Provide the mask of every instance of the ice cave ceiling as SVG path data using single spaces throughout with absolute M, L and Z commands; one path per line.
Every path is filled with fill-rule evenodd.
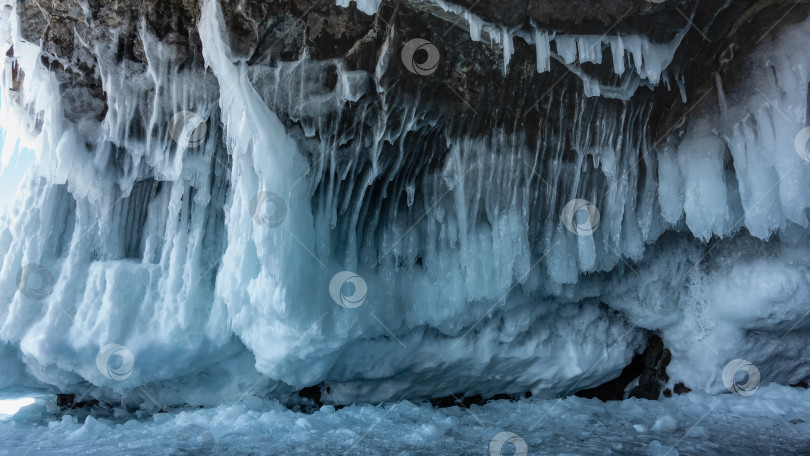
M 550 398 L 590 388 L 616 377 L 655 333 L 673 355 L 665 382 L 713 392 L 721 390 L 723 365 L 740 357 L 758 365 L 764 379 L 789 384 L 809 377 L 810 236 L 810 155 L 807 150 L 810 1 L 752 0 L 470 1 L 414 0 L 168 1 L 20 0 L 3 8 L 6 66 L 2 107 L 5 127 L 38 153 L 15 208 L 0 221 L 0 355 L 16 368 L 0 375 L 0 384 L 30 378 L 68 390 L 94 384 L 100 396 L 151 384 L 167 402 L 206 403 L 212 387 L 238 398 L 246 387 L 278 396 L 321 384 L 323 397 L 336 403 L 439 397 L 460 392 L 483 395 L 532 393 Z M 133 363 L 124 379 L 98 367 L 97 359 L 111 343 L 126 349 Z M 41 296 L 20 285 L 32 272 L 28 265 L 41 266 L 50 282 Z M 329 285 L 336 276 L 351 282 L 351 291 Z M 191 132 L 177 129 L 196 119 Z

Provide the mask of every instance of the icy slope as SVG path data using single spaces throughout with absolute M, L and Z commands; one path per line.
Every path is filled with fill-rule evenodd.
M 650 100 L 641 96 L 625 103 L 562 87 L 550 96 L 534 141 L 501 127 L 486 135 L 463 134 L 420 110 L 417 102 L 389 98 L 391 66 L 401 64 L 399 49 L 386 41 L 373 74 L 346 70 L 338 63 L 303 59 L 270 67 L 232 55 L 218 1 L 205 1 L 198 26 L 206 72 L 178 60 L 171 45 L 140 29 L 149 71 L 134 79 L 125 64 L 112 58 L 98 62 L 110 109 L 101 122 L 70 123 L 60 114 L 58 83 L 36 57 L 38 49 L 20 40 L 13 8 L 3 29 L 15 47 L 6 62 L 2 104 L 3 124 L 39 154 L 14 207 L 0 222 L 0 338 L 5 344 L 0 385 L 28 376 L 65 389 L 87 389 L 85 381 L 120 395 L 150 383 L 159 401 L 209 403 L 275 389 L 279 394 L 327 381 L 334 402 L 423 398 L 454 394 L 533 393 L 549 398 L 598 384 L 615 376 L 645 342 L 647 330 L 659 331 L 673 352 L 672 381 L 713 392 L 724 390 L 719 376 L 727 361 L 742 357 L 756 364 L 767 381 L 794 382 L 810 375 L 806 351 L 810 263 L 806 214 L 810 203 L 810 163 L 794 143 L 806 122 L 809 49 L 794 44 L 808 40 L 808 21 L 787 27 L 751 57 L 746 85 L 727 97 L 722 82 L 669 138 L 649 137 Z M 373 99 L 382 107 L 352 119 L 341 118 L 343 106 Z M 9 123 L 36 113 L 31 135 Z M 320 66 L 335 66 L 334 85 L 318 80 Z M 573 200 L 584 200 L 597 210 L 569 212 Z M 16 89 L 13 69 L 22 68 L 22 91 Z

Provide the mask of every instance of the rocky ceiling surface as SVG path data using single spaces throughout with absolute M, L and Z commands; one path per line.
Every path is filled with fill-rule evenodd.
M 372 74 L 389 40 L 391 48 L 398 49 L 415 36 L 433 42 L 441 52 L 441 63 L 434 72 L 422 78 L 413 78 L 402 65 L 390 66 L 381 83 L 406 99 L 418 98 L 422 108 L 472 131 L 488 131 L 494 126 L 517 128 L 535 124 L 545 99 L 578 83 L 567 66 L 553 60 L 550 71 L 538 73 L 534 48 L 521 39 L 514 39 L 514 54 L 504 72 L 502 50 L 486 40 L 471 41 L 466 20 L 426 0 L 384 0 L 374 16 L 359 11 L 353 2 L 346 9 L 329 0 L 221 1 L 233 57 L 257 66 L 297 60 L 305 51 L 314 60 L 342 60 L 347 70 L 364 70 Z M 456 0 L 456 5 L 465 8 L 491 24 L 516 29 L 534 26 L 565 34 L 642 34 L 654 42 L 666 42 L 686 30 L 668 71 L 684 78 L 688 100 L 697 99 L 714 84 L 712 74 L 719 71 L 730 88 L 746 71 L 732 57 L 746 52 L 779 21 L 783 26 L 807 16 L 810 2 L 781 0 L 674 0 L 654 1 L 642 0 L 486 1 Z M 73 122 L 90 117 L 101 120 L 108 109 L 99 71 L 99 61 L 124 65 L 134 75 L 148 70 L 141 34 L 147 32 L 174 49 L 179 68 L 205 68 L 196 24 L 201 10 L 201 0 L 152 0 L 133 2 L 58 0 L 47 2 L 20 0 L 18 4 L 23 38 L 42 45 L 42 58 L 59 79 L 65 117 Z M 642 88 L 633 97 L 655 101 L 651 117 L 660 133 L 668 131 L 689 107 L 676 91 L 659 84 L 654 89 Z M 335 76 L 325 73 L 326 84 Z

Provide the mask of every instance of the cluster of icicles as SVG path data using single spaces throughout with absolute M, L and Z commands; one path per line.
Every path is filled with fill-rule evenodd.
M 806 240 L 810 166 L 793 145 L 805 122 L 810 50 L 799 45 L 763 48 L 751 61 L 771 60 L 777 74 L 761 68 L 752 78 L 750 96 L 730 106 L 719 81 L 713 108 L 687 122 L 682 142 L 648 138 L 650 106 L 646 101 L 611 102 L 562 88 L 543 109 L 558 111 L 565 122 L 541 121 L 537 143 L 528 145 L 524 134 L 499 129 L 484 137 L 453 137 L 413 106 L 390 105 L 379 78 L 398 58 L 382 58 L 374 75 L 344 70 L 338 62 L 301 61 L 248 68 L 230 54 L 218 1 L 206 0 L 198 26 L 208 71 L 179 70 L 170 49 L 143 30 L 141 36 L 151 71 L 133 76 L 105 50 L 96 48 L 109 110 L 103 123 L 71 125 L 61 115 L 56 81 L 37 59 L 38 48 L 23 43 L 8 9 L 3 33 L 13 38 L 15 56 L 5 63 L 19 65 L 26 76 L 23 93 L 8 99 L 13 80 L 4 78 L 2 108 L 4 123 L 39 112 L 42 132 L 27 140 L 38 156 L 14 207 L 0 223 L 0 340 L 15 350 L 1 352 L 4 365 L 26 364 L 26 374 L 65 388 L 85 380 L 110 390 L 131 392 L 137 385 L 152 384 L 158 401 L 207 402 L 215 390 L 222 400 L 253 390 L 259 373 L 269 378 L 254 391 L 291 390 L 328 381 L 336 402 L 438 396 L 464 391 L 483 394 L 531 391 L 548 397 L 597 384 L 615 375 L 643 343 L 646 329 L 660 330 L 667 344 L 682 355 L 695 351 L 679 325 L 677 315 L 701 328 L 714 328 L 700 308 L 662 304 L 655 291 L 671 260 L 683 267 L 700 249 L 682 238 L 730 237 L 743 229 L 763 240 L 775 235 L 786 245 Z M 599 38 L 632 54 L 637 71 L 656 82 L 668 59 L 632 37 Z M 553 39 L 562 61 L 600 61 L 591 38 L 536 33 L 544 57 Z M 53 275 L 52 293 L 37 301 L 19 290 L 20 267 L 39 263 Z M 365 298 L 360 306 L 336 306 L 330 281 L 345 270 L 363 278 Z M 112 343 L 128 349 L 134 365 L 124 380 L 114 380 L 97 368 L 97 355 Z M 194 147 L 172 135 L 171 120 L 179 112 L 193 112 L 206 121 L 205 139 L 194 137 Z M 727 353 L 693 362 L 692 381 L 710 389 L 717 385 L 715 367 Z M 379 97 L 379 109 L 353 113 L 362 128 L 347 136 L 344 106 L 365 98 Z M 308 79 L 326 64 L 338 66 L 337 86 L 327 90 Z M 808 30 L 797 25 L 782 32 L 782 43 L 806 43 Z M 591 225 L 564 223 L 572 201 L 591 219 Z M 626 280 L 629 268 L 650 266 L 642 284 Z M 256 216 L 261 201 L 276 204 L 276 213 Z M 677 242 L 658 242 L 666 232 L 680 233 Z M 288 132 L 279 115 L 298 123 Z

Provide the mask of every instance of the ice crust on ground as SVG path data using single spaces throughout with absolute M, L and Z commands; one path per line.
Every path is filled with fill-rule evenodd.
M 124 410 L 97 410 L 95 417 L 82 418 L 87 413 L 73 412 L 79 416 L 48 413 L 43 401 L 23 409 L 11 420 L 0 420 L 0 438 L 4 443 L 0 455 L 34 454 L 41 455 L 73 454 L 100 455 L 124 453 L 134 455 L 192 454 L 201 455 L 283 454 L 446 455 L 489 454 L 491 440 L 501 432 L 511 432 L 526 443 L 528 454 L 560 455 L 627 454 L 651 455 L 806 454 L 810 446 L 810 393 L 806 390 L 773 385 L 761 388 L 751 397 L 697 393 L 655 401 L 634 399 L 607 403 L 573 397 L 560 400 L 493 401 L 483 406 L 436 408 L 408 401 L 373 405 L 354 405 L 337 410 L 328 405 L 310 415 L 289 411 L 276 402 L 252 398 L 243 402 L 223 404 L 211 409 L 175 410 L 138 419 L 135 412 Z M 504 445 L 502 454 L 512 454 L 513 443 Z
M 134 84 L 123 85 L 125 69 L 112 60 L 98 62 L 111 110 L 101 124 L 73 125 L 62 118 L 56 81 L 37 58 L 38 48 L 19 39 L 14 10 L 3 9 L 2 33 L 14 42 L 14 57 L 6 58 L 0 114 L 8 134 L 1 161 L 8 163 L 16 133 L 38 156 L 22 185 L 16 205 L 0 219 L 0 386 L 33 379 L 65 389 L 91 383 L 114 395 L 135 394 L 137 386 L 152 385 L 159 402 L 209 404 L 215 400 L 235 400 L 248 393 L 286 392 L 327 381 L 334 402 L 377 401 L 466 393 L 487 395 L 530 391 L 543 399 L 594 386 L 617 375 L 643 345 L 649 330 L 659 332 L 673 353 L 670 380 L 715 393 L 726 390 L 719 376 L 728 360 L 742 357 L 757 365 L 765 380 L 791 383 L 807 378 L 810 278 L 807 209 L 810 205 L 810 165 L 794 148 L 794 138 L 806 124 L 809 55 L 807 22 L 787 27 L 752 56 L 749 82 L 738 97 L 714 97 L 688 120 L 681 143 L 646 139 L 649 108 L 632 102 L 615 112 L 585 94 L 553 94 L 576 98 L 570 160 L 560 126 L 542 125 L 542 143 L 531 151 L 520 136 L 497 130 L 491 137 L 460 137 L 444 150 L 425 150 L 421 166 L 408 151 L 420 147 L 419 134 L 431 121 L 387 98 L 380 77 L 399 55 L 382 56 L 375 76 L 339 69 L 335 89 L 308 92 L 310 66 L 330 64 L 308 60 L 252 69 L 229 54 L 217 1 L 205 1 L 199 28 L 208 72 L 203 75 L 179 69 L 168 46 L 141 31 L 151 70 Z M 398 129 L 389 129 L 385 119 L 371 120 L 373 141 L 348 143 L 334 117 L 340 105 L 377 92 L 385 109 L 410 112 Z M 602 221 L 592 236 L 574 236 L 560 221 L 562 206 L 577 197 L 598 206 Z M 200 147 L 188 148 L 172 140 L 168 120 L 178 111 L 194 111 L 207 121 L 208 134 Z M 341 270 L 361 275 L 369 292 L 358 308 L 339 307 L 329 294 L 330 279 Z M 129 349 L 136 364 L 128 378 L 114 382 L 100 371 L 95 360 L 102 346 L 114 343 Z M 30 299 L 17 286 L 22 265 L 40 264 L 54 276 L 53 292 L 41 300 Z M 287 215 L 278 227 L 256 222 L 255 204 L 266 191 L 280 197 Z M 572 38 L 562 58 L 599 59 L 587 51 L 594 40 Z M 33 137 L 17 124 L 25 112 L 41 112 L 42 132 Z M 25 71 L 24 92 L 9 91 L 12 60 Z M 275 112 L 287 111 L 305 134 L 294 139 Z M 628 50 L 645 46 L 623 36 L 615 43 Z M 135 121 L 148 126 L 145 138 L 129 128 Z

